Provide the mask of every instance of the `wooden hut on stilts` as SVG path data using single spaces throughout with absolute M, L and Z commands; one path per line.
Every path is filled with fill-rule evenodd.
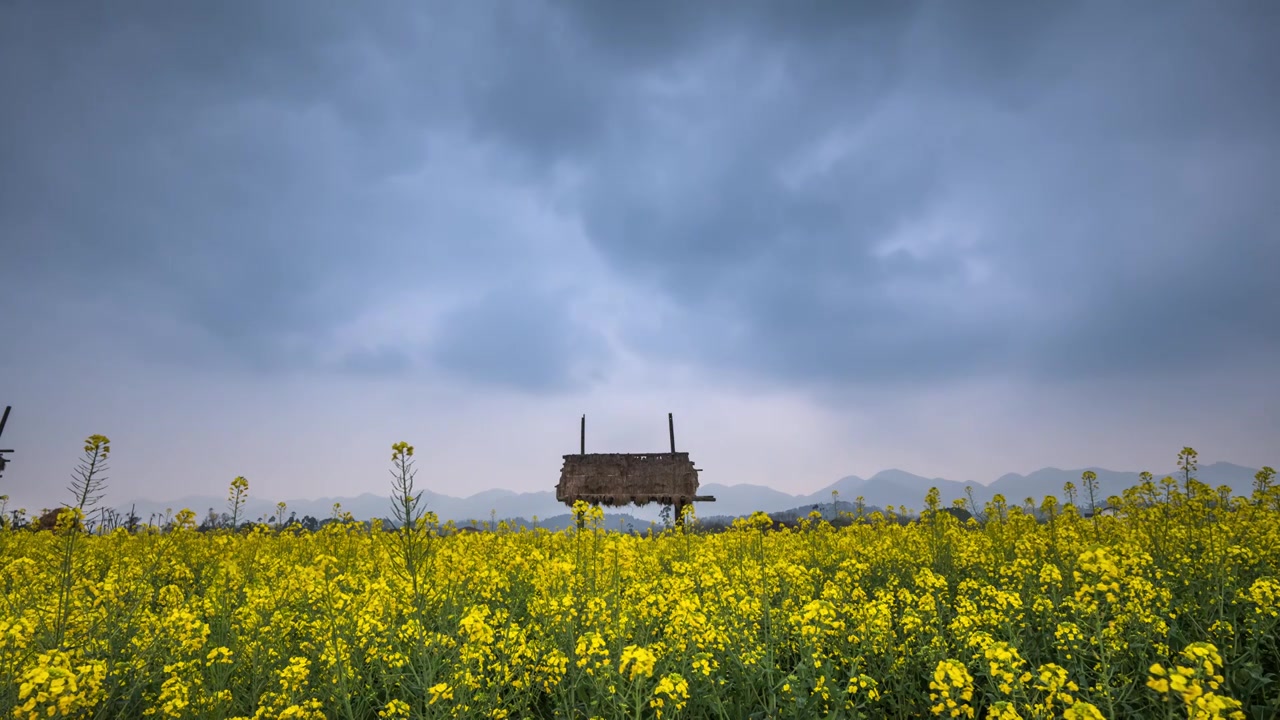
M 585 414 L 581 421 L 579 455 L 565 455 L 560 480 L 556 487 L 556 499 L 571 506 L 580 499 L 594 505 L 619 506 L 634 504 L 642 506 L 652 502 L 673 506 L 677 523 L 683 524 L 683 507 L 693 502 L 712 502 L 715 496 L 697 495 L 699 470 L 686 452 L 676 452 L 673 417 L 668 413 L 670 452 L 632 453 L 585 453 Z

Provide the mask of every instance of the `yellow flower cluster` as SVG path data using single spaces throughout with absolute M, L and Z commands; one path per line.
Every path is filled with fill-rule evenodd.
M 1280 717 L 1273 681 L 1280 663 L 1280 491 L 1265 482 L 1247 499 L 1187 482 L 1143 482 L 1091 517 L 1055 499 L 1013 505 L 999 498 L 962 521 L 931 494 L 925 514 L 907 520 L 899 510 L 849 513 L 832 522 L 818 514 L 781 530 L 760 512 L 721 532 L 701 532 L 691 516 L 683 529 L 633 535 L 607 529 L 600 508 L 578 504 L 570 529 L 554 532 L 506 523 L 472 534 L 425 514 L 410 527 L 359 524 L 340 512 L 315 533 L 280 527 L 199 532 L 192 512 L 180 509 L 164 529 L 88 533 L 82 517 L 53 533 L 0 529 L 0 716 L 26 720 L 82 717 L 197 718 L 431 718 L 917 717 L 1039 719 Z M 394 447 L 396 461 L 408 463 L 412 446 Z M 230 498 L 243 498 L 248 483 L 237 478 Z
M 627 675 L 628 679 L 634 681 L 638 678 L 647 678 L 652 676 L 657 662 L 657 657 L 653 652 L 645 648 L 630 645 L 623 649 L 620 658 L 618 672 Z M 629 666 L 630 672 L 626 674 Z
M 931 708 L 932 714 L 955 718 L 962 717 L 973 718 L 975 709 L 969 704 L 973 699 L 974 689 L 973 678 L 963 664 L 953 660 L 942 660 L 937 666 L 929 684 L 931 701 L 935 703 Z
M 648 705 L 654 709 L 657 718 L 663 717 L 665 713 L 678 712 L 686 707 L 689 696 L 688 682 L 679 673 L 670 673 L 662 677 L 653 691 L 653 696 Z
M 407 702 L 399 699 L 393 699 L 388 701 L 384 709 L 378 711 L 378 717 L 387 720 L 406 720 L 409 718 L 411 709 Z
M 1064 710 L 1076 705 L 1072 693 L 1077 693 L 1080 688 L 1075 682 L 1070 680 L 1068 671 L 1062 666 L 1052 663 L 1040 666 L 1034 688 L 1041 696 L 1040 700 L 1032 709 L 1032 716 L 1050 718 L 1055 717 L 1060 705 Z
M 1223 661 L 1215 645 L 1205 642 L 1195 642 L 1185 647 L 1172 671 L 1168 671 L 1158 662 L 1149 668 L 1150 677 L 1147 682 L 1147 686 L 1166 696 L 1175 696 L 1185 704 L 1190 720 L 1215 720 L 1225 718 L 1232 720 L 1244 720 L 1245 714 L 1241 711 L 1242 703 L 1219 693 L 1225 678 L 1220 673 Z
M 76 664 L 72 653 L 55 650 L 38 654 L 33 664 L 18 677 L 17 704 L 13 706 L 12 717 L 24 720 L 34 720 L 57 717 L 72 717 L 95 708 L 103 695 L 102 685 L 106 672 L 106 666 L 101 660 Z
M 307 697 L 311 665 L 310 661 L 303 657 L 291 657 L 286 666 L 278 672 L 277 689 L 264 694 L 257 711 L 253 716 L 253 720 L 279 719 L 284 720 L 326 720 L 322 702 L 314 697 Z
M 1273 619 L 1280 618 L 1280 580 L 1273 578 L 1259 578 L 1253 582 L 1245 594 L 1245 598 L 1254 605 L 1254 611 L 1257 615 Z
M 1070 707 L 1064 710 L 1063 715 L 1063 720 L 1107 720 L 1102 713 L 1096 706 L 1090 703 L 1081 701 L 1075 703 Z
M 575 652 L 577 667 L 585 670 L 588 675 L 592 675 L 597 671 L 609 665 L 609 654 L 604 637 L 599 632 L 591 631 L 577 637 Z
M 441 682 L 428 688 L 430 695 L 429 704 L 434 704 L 443 700 L 445 701 L 452 700 L 454 696 L 453 688 L 446 683 Z
M 1002 695 L 1010 695 L 1015 691 L 1015 683 L 1019 688 L 1032 679 L 1031 673 L 1025 670 L 1025 662 L 1019 655 L 1017 650 L 1004 641 L 992 641 L 984 644 L 982 656 L 986 666 L 988 676 Z

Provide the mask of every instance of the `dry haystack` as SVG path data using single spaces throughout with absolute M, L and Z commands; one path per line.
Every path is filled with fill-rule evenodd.
M 56 526 L 61 513 L 69 509 L 65 507 L 60 507 L 45 511 L 38 519 L 35 519 L 33 523 L 34 529 L 41 530 L 53 530 Z M 73 526 L 77 529 L 82 528 L 82 525 L 78 519 Z
M 643 505 L 653 502 L 678 505 L 694 501 L 713 501 L 713 496 L 698 496 L 698 471 L 687 452 L 672 453 L 618 453 L 565 455 L 560 481 L 556 487 L 557 500 L 570 504 L 579 499 L 595 504 L 614 506 L 632 504 Z
M 653 502 L 675 506 L 677 510 L 694 501 L 715 501 L 713 496 L 698 495 L 698 471 L 688 453 L 675 451 L 673 420 L 668 415 L 672 451 L 665 453 L 585 453 L 585 415 L 582 427 L 582 453 L 565 456 L 560 481 L 556 486 L 556 499 L 569 505 L 580 500 L 596 505 L 621 506 L 630 504 L 643 505 Z

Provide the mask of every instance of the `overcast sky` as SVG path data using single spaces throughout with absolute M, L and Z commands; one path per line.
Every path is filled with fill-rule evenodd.
M 275 499 L 388 492 L 391 443 L 416 444 L 420 486 L 457 496 L 492 488 L 551 490 L 586 413 L 588 451 L 664 450 L 667 411 L 707 482 L 767 484 L 794 493 L 891 467 L 976 482 L 1047 466 L 1169 471 L 1183 444 L 1214 460 L 1258 466 L 1280 461 L 1280 2 L 976 3 L 273 2 L 5 3 L 0 8 L 0 404 L 15 406 L 0 447 L 16 449 L 0 490 L 33 507 L 59 502 L 86 435 L 102 432 L 113 440 L 109 500 L 224 493 L 234 475 L 248 476 L 253 496 Z

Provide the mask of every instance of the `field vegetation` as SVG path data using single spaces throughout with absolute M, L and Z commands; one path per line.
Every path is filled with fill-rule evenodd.
M 72 487 L 74 498 L 50 530 L 0 529 L 0 708 L 5 716 L 27 720 L 55 718 L 722 718 L 1268 718 L 1280 716 L 1280 494 L 1267 467 L 1250 489 L 1210 488 L 1195 480 L 1195 452 L 1183 449 L 1180 477 L 1152 478 L 1116 497 L 1098 498 L 1087 472 L 1079 487 L 1026 504 L 994 501 L 956 514 L 930 492 L 922 512 L 909 522 L 881 513 L 849 513 L 836 526 L 817 516 L 781 530 L 761 513 L 718 533 L 699 532 L 695 519 L 661 533 L 627 534 L 605 529 L 599 509 L 578 505 L 579 528 L 556 532 L 499 525 L 487 533 L 457 533 L 438 522 L 414 490 L 413 447 L 393 446 L 393 528 L 337 516 L 316 531 L 266 525 L 199 532 L 195 512 L 180 511 L 164 530 L 152 525 L 86 529 L 83 519 L 103 492 L 109 440 L 92 436 Z M 241 477 L 231 483 L 228 512 L 235 517 L 252 487 Z

